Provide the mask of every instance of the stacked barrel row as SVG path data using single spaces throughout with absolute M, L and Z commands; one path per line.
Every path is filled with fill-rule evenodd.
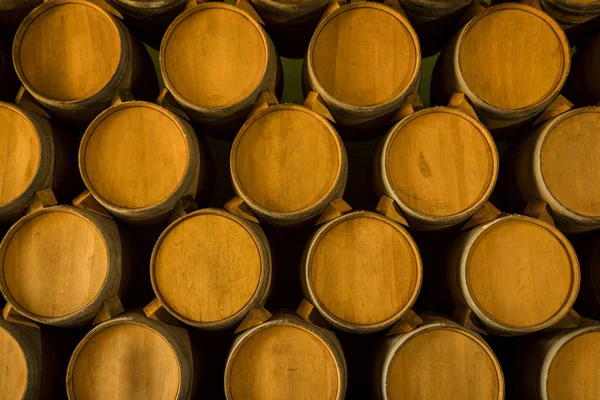
M 467 1 L 305 2 L 237 1 L 235 5 L 193 1 L 10 1 L 0 6 L 0 22 L 14 43 L 0 54 L 2 85 L 0 110 L 0 222 L 7 228 L 0 244 L 0 290 L 6 302 L 0 323 L 0 399 L 144 399 L 474 399 L 596 400 L 600 383 L 600 322 L 599 237 L 594 230 L 600 227 L 600 107 L 600 84 L 595 69 L 600 37 L 594 39 L 597 9 L 569 2 L 506 3 L 489 7 Z M 282 103 L 283 78 L 280 54 L 303 57 L 304 104 Z M 431 80 L 431 107 L 425 107 L 419 95 L 423 57 L 441 49 Z M 227 354 L 215 365 L 198 347 L 209 338 L 226 340 Z M 158 48 L 162 90 L 143 42 Z M 207 393 L 207 368 L 219 379 L 219 394 Z M 368 348 L 353 348 L 353 336 L 371 337 Z M 568 38 L 582 45 L 572 61 Z M 354 352 L 369 354 L 363 367 Z

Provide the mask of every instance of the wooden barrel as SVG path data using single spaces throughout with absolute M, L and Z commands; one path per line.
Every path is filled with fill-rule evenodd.
M 0 4 L 0 29 L 11 35 L 16 31 L 19 25 L 28 13 L 43 2 L 43 0 L 3 0 Z
M 424 324 L 409 332 L 387 337 L 382 344 L 378 360 L 375 388 L 378 400 L 418 399 L 422 400 L 453 399 L 476 400 L 503 400 L 505 396 L 504 379 L 501 367 L 492 350 L 481 336 L 447 319 L 438 317 L 423 316 Z
M 517 3 L 507 3 L 488 8 L 469 21 L 446 47 L 437 62 L 432 79 L 431 92 L 432 104 L 445 106 L 453 93 L 460 92 L 466 95 L 483 123 L 491 130 L 509 131 L 528 124 L 550 104 L 560 91 L 569 73 L 570 61 L 570 49 L 564 32 L 554 20 L 538 9 Z
M 117 399 L 134 398 L 176 400 L 186 400 L 192 398 L 193 380 L 193 358 L 187 330 L 172 325 L 168 325 L 148 318 L 138 313 L 128 313 L 101 323 L 89 332 L 76 348 L 70 360 L 66 378 L 67 395 L 70 400 L 83 399 Z
M 308 45 L 316 27 L 329 2 L 328 0 L 251 0 L 253 5 L 257 12 L 265 23 L 265 27 L 276 46 L 279 52 L 282 56 L 294 58 L 304 58 Z
M 347 179 L 347 159 L 344 144 L 335 130 L 325 118 L 305 107 L 289 104 L 272 106 L 251 116 L 241 129 L 236 137 L 231 151 L 230 162 L 232 181 L 236 193 L 250 208 L 260 221 L 270 224 L 282 226 L 297 224 L 315 218 L 325 210 L 329 203 L 343 194 Z
M 600 107 L 587 107 L 569 111 L 552 119 L 544 125 L 533 130 L 525 139 L 509 152 L 509 164 L 503 174 L 503 183 L 507 197 L 511 197 L 513 209 L 523 212 L 529 201 L 538 199 L 548 203 L 553 218 L 558 228 L 567 232 L 581 232 L 600 228 L 600 188 L 596 185 L 600 178 L 600 139 L 596 136 L 600 125 Z M 509 190 L 509 185 L 517 190 Z
M 70 206 L 46 207 L 27 215 L 12 226 L 0 244 L 0 291 L 17 312 L 38 323 L 68 327 L 81 325 L 93 319 L 104 301 L 116 295 L 122 282 L 122 253 L 119 233 L 114 221 L 93 212 Z
M 165 85 L 192 120 L 209 128 L 221 131 L 220 135 L 229 134 L 239 129 L 261 93 L 270 90 L 274 93 L 279 80 L 280 66 L 274 45 L 258 23 L 246 12 L 234 6 L 221 3 L 207 3 L 191 8 L 176 18 L 167 31 L 162 42 L 160 52 L 160 66 Z M 217 132 L 205 131 L 210 134 Z
M 301 265 L 301 283 L 306 297 L 332 326 L 340 330 L 357 333 L 367 333 L 382 330 L 398 321 L 410 308 L 414 303 L 420 290 L 422 279 L 422 262 L 415 242 L 403 227 L 390 219 L 369 211 L 355 211 L 334 219 L 317 230 L 306 245 Z
M 159 48 L 163 36 L 170 23 L 185 9 L 187 0 L 109 0 L 112 5 L 121 12 L 125 19 L 127 26 L 144 42 L 157 49 Z
M 123 24 L 115 17 L 89 1 L 79 0 L 57 0 L 45 3 L 27 16 L 17 31 L 13 46 L 13 58 L 16 71 L 22 83 L 29 93 L 52 114 L 69 122 L 86 126 L 92 119 L 109 106 L 118 88 L 129 88 L 137 99 L 155 98 L 158 94 L 156 76 L 148 54 L 139 42 L 133 39 Z
M 319 94 L 334 118 L 341 133 L 353 138 L 363 138 L 381 133 L 405 98 L 418 87 L 420 76 L 421 55 L 417 35 L 404 15 L 390 7 L 379 3 L 361 2 L 342 6 L 322 19 L 311 40 L 305 61 L 305 89 L 309 88 Z
M 271 281 L 271 255 L 268 240 L 259 226 L 220 209 L 208 208 L 185 215 L 174 222 L 161 234 L 154 248 L 150 264 L 150 272 L 153 289 L 157 297 L 167 311 L 180 320 L 195 327 L 205 329 L 222 329 L 230 327 L 237 323 L 252 309 L 264 304 L 269 293 Z
M 540 0 L 541 9 L 557 21 L 563 29 L 568 30 L 576 26 L 584 23 L 600 15 L 600 1 L 596 0 Z
M 226 400 L 302 399 L 325 400 L 342 400 L 345 396 L 347 378 L 346 365 L 341 346 L 333 333 L 306 322 L 295 316 L 288 314 L 280 314 L 263 323 L 240 334 L 233 344 L 227 359 L 224 381 Z
M 404 11 L 418 35 L 422 52 L 424 57 L 432 55 L 439 51 L 443 46 L 458 29 L 460 19 L 473 0 L 399 0 Z
M 564 330 L 529 340 L 520 360 L 524 365 L 525 371 L 518 382 L 525 390 L 526 399 L 534 400 L 592 400 L 597 399 L 600 385 L 600 361 L 598 357 L 600 350 L 600 326 L 596 321 L 591 322 L 575 329 Z
M 571 72 L 566 84 L 564 92 L 567 97 L 577 106 L 588 106 L 597 105 L 600 101 L 600 82 L 597 78 L 597 72 L 600 67 L 600 34 L 597 34 L 583 46 L 573 55 Z
M 485 127 L 476 119 L 456 109 L 447 107 L 436 107 L 415 112 L 399 122 L 388 133 L 379 148 L 375 158 L 375 180 L 379 193 L 391 197 L 400 207 L 411 227 L 423 230 L 436 230 L 456 225 L 468 219 L 486 202 L 494 187 L 498 172 L 498 154 L 493 140 Z
M 104 208 L 116 217 L 130 223 L 149 223 L 167 220 L 178 200 L 187 195 L 195 196 L 199 187 L 203 185 L 205 170 L 194 130 L 190 124 L 161 106 L 141 101 L 130 101 L 111 107 L 98 116 L 90 125 L 83 137 L 79 151 L 79 166 L 82 177 L 89 191 Z
M 30 111 L 21 108 L 13 104 L 0 102 L 0 148 L 11 151 L 0 151 L 0 174 L 3 178 L 0 182 L 0 223 L 8 224 L 14 222 L 24 214 L 31 202 L 36 192 L 43 189 L 52 188 L 59 199 L 66 201 L 74 196 L 72 188 L 76 190 L 80 189 L 77 174 L 73 174 L 72 164 L 76 161 L 76 148 L 64 134 L 51 126 L 48 120 Z
M 42 366 L 40 334 L 38 329 L 26 327 L 5 321 L 0 315 L 0 368 L 2 375 L 0 382 L 0 391 L 3 399 L 38 399 L 42 392 L 41 388 L 42 380 Z
M 577 257 L 570 243 L 556 228 L 542 221 L 521 215 L 506 215 L 473 228 L 461 235 L 453 245 L 449 261 L 448 280 L 455 302 L 470 308 L 489 333 L 508 336 L 530 333 L 544 329 L 556 323 L 569 312 L 577 296 L 580 282 L 580 272 Z

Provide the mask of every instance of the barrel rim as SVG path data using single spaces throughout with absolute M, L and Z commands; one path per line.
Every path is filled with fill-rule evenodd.
M 459 0 L 454 2 L 453 5 L 451 1 L 421 0 L 400 0 L 401 7 L 405 7 L 413 11 L 416 10 L 430 12 L 435 9 L 436 13 L 441 12 L 445 14 L 439 14 L 438 17 L 455 12 L 466 7 L 470 5 L 474 0 Z
M 497 358 L 495 354 L 491 348 L 480 335 L 461 326 L 450 321 L 433 321 L 420 326 L 410 332 L 398 335 L 392 338 L 392 344 L 386 351 L 383 360 L 379 382 L 382 396 L 382 400 L 389 400 L 388 391 L 386 390 L 392 362 L 397 353 L 409 342 L 417 336 L 431 331 L 440 330 L 446 330 L 456 332 L 465 336 L 479 346 L 486 354 L 495 368 L 498 387 L 498 395 L 496 400 L 503 400 L 505 396 L 504 374 Z
M 112 0 L 115 4 L 126 9 L 134 11 L 139 11 L 164 12 L 186 4 L 187 0 L 147 0 L 143 1 L 129 0 Z
M 15 71 L 21 83 L 28 92 L 39 102 L 52 108 L 59 109 L 65 108 L 70 109 L 85 107 L 104 99 L 110 99 L 113 95 L 116 89 L 126 81 L 127 73 L 131 68 L 132 52 L 132 43 L 128 32 L 121 22 L 104 10 L 90 1 L 80 0 L 55 0 L 44 2 L 28 14 L 21 23 L 15 35 L 12 48 L 12 58 Z M 51 8 L 66 4 L 76 4 L 86 6 L 92 8 L 103 15 L 112 26 L 119 39 L 121 47 L 120 49 L 119 62 L 111 77 L 101 89 L 94 93 L 86 97 L 67 101 L 51 99 L 38 92 L 33 85 L 32 86 L 26 78 L 20 60 L 20 50 L 23 38 L 33 21 Z
M 308 299 L 325 319 L 329 323 L 339 330 L 351 333 L 369 333 L 383 330 L 397 322 L 415 303 L 421 289 L 423 278 L 423 270 L 422 259 L 417 244 L 407 230 L 396 222 L 375 212 L 362 210 L 347 213 L 324 224 L 310 238 L 305 247 L 301 263 L 301 283 L 305 294 Z M 369 324 L 359 324 L 343 320 L 332 312 L 322 303 L 313 286 L 310 277 L 312 258 L 321 240 L 332 228 L 341 223 L 353 218 L 371 218 L 387 224 L 396 230 L 406 241 L 408 245 L 412 250 L 415 259 L 416 279 L 412 292 L 402 307 L 392 315 L 382 321 Z
M 315 11 L 329 4 L 329 0 L 302 0 L 292 3 L 286 3 L 275 0 L 250 0 L 254 4 L 258 4 L 263 7 L 268 9 L 272 12 L 276 12 L 279 14 L 296 18 L 301 15 Z
M 22 354 L 26 368 L 26 377 L 25 390 L 23 394 L 22 399 L 36 398 L 39 394 L 39 387 L 41 375 L 39 371 L 41 366 L 41 361 L 39 351 L 31 340 L 21 329 L 18 325 L 8 322 L 0 315 L 0 330 L 4 330 L 9 335 L 10 335 L 17 344 Z
M 150 278 L 153 290 L 163 307 L 172 315 L 179 320 L 187 324 L 197 328 L 209 330 L 223 329 L 231 326 L 242 320 L 247 313 L 253 308 L 265 303 L 271 285 L 272 273 L 272 259 L 270 247 L 266 236 L 262 231 L 259 226 L 252 226 L 251 223 L 227 211 L 216 208 L 204 208 L 185 215 L 172 222 L 161 234 L 154 245 L 150 261 Z M 188 219 L 191 219 L 201 215 L 208 215 L 217 216 L 228 219 L 240 225 L 250 235 L 257 249 L 261 263 L 261 268 L 257 286 L 253 294 L 244 306 L 234 314 L 222 320 L 208 322 L 196 321 L 190 319 L 177 312 L 166 300 L 161 292 L 155 276 L 156 270 L 156 258 L 163 241 L 174 228 Z
M 557 8 L 561 10 L 574 12 L 578 13 L 585 14 L 589 12 L 595 12 L 600 11 L 600 0 L 595 0 L 595 2 L 586 3 L 569 0 L 556 0 L 552 1 L 546 0 L 540 0 L 541 3 L 545 5 L 546 4 L 552 8 Z M 594 17 L 592 15 L 590 18 Z
M 59 326 L 72 326 L 78 323 L 78 318 L 91 317 L 88 313 L 94 313 L 102 307 L 102 302 L 115 294 L 121 284 L 121 264 L 120 243 L 114 241 L 108 227 L 104 226 L 100 221 L 101 216 L 97 216 L 90 212 L 69 205 L 61 205 L 44 208 L 26 215 L 17 221 L 8 231 L 0 243 L 0 291 L 11 306 L 20 314 L 38 323 Z M 102 239 L 107 256 L 107 271 L 99 290 L 84 306 L 74 312 L 61 316 L 49 317 L 37 315 L 20 305 L 11 294 L 5 280 L 4 271 L 4 257 L 11 240 L 17 231 L 29 221 L 43 214 L 55 212 L 62 212 L 76 215 L 88 223 Z
M 458 275 L 460 291 L 468 306 L 485 325 L 490 327 L 493 331 L 512 334 L 523 334 L 536 332 L 551 326 L 560 320 L 571 310 L 579 291 L 581 275 L 577 256 L 573 247 L 566 237 L 555 227 L 543 221 L 527 216 L 516 214 L 507 214 L 474 228 L 469 233 L 458 260 Z M 560 308 L 548 319 L 538 324 L 525 327 L 514 326 L 496 321 L 494 317 L 485 312 L 471 293 L 470 285 L 467 275 L 467 271 L 471 256 L 471 250 L 480 237 L 487 232 L 493 225 L 510 221 L 523 221 L 541 226 L 556 237 L 561 244 L 570 259 L 570 265 L 572 272 L 570 289 Z
M 390 112 L 399 107 L 401 103 L 418 82 L 421 74 L 421 51 L 418 37 L 414 29 L 406 17 L 390 7 L 379 3 L 367 2 L 359 2 L 344 5 L 338 9 L 321 19 L 311 38 L 307 52 L 305 61 L 308 78 L 310 84 L 323 98 L 326 104 L 355 113 L 361 113 Z M 367 106 L 357 106 L 346 103 L 338 99 L 326 90 L 317 77 L 313 56 L 315 44 L 319 35 L 326 25 L 342 13 L 353 10 L 358 8 L 368 8 L 375 9 L 387 13 L 396 19 L 407 31 L 412 38 L 415 52 L 415 63 L 413 72 L 409 81 L 404 89 L 385 102 L 378 104 Z
M 401 120 L 392 127 L 384 137 L 381 153 L 379 158 L 380 166 L 379 170 L 382 182 L 385 190 L 389 195 L 409 217 L 421 221 L 429 226 L 441 227 L 455 225 L 467 219 L 475 213 L 489 198 L 495 186 L 498 177 L 499 169 L 499 158 L 497 149 L 494 141 L 490 133 L 481 122 L 463 112 L 450 107 L 432 107 L 414 112 Z M 403 201 L 399 194 L 393 187 L 388 166 L 390 148 L 393 142 L 403 128 L 410 122 L 426 114 L 432 113 L 447 113 L 455 115 L 464 119 L 476 127 L 486 141 L 490 150 L 492 165 L 492 169 L 486 189 L 480 198 L 473 204 L 464 210 L 450 215 L 442 216 L 438 216 L 426 213 L 411 207 Z
M 128 220 L 142 220 L 155 217 L 173 209 L 179 199 L 188 193 L 195 180 L 201 172 L 199 145 L 192 127 L 172 112 L 161 106 L 145 101 L 128 101 L 108 108 L 98 115 L 90 124 L 83 135 L 78 152 L 78 165 L 81 177 L 86 187 L 97 201 L 112 214 Z M 135 107 L 153 109 L 168 117 L 178 129 L 184 140 L 188 156 L 184 172 L 174 189 L 158 202 L 142 207 L 134 208 L 119 206 L 108 200 L 96 190 L 87 173 L 87 167 L 85 161 L 85 157 L 89 141 L 97 127 L 111 115 L 126 109 Z M 196 187 L 191 189 L 195 191 Z
M 277 62 L 275 59 L 275 49 L 270 39 L 258 22 L 242 9 L 225 3 L 212 2 L 199 4 L 185 11 L 175 18 L 169 26 L 162 39 L 159 52 L 159 61 L 160 71 L 165 86 L 179 104 L 186 108 L 190 109 L 197 113 L 221 114 L 225 116 L 231 115 L 237 111 L 254 104 L 261 92 L 265 90 L 264 87 L 268 87 L 271 79 L 275 80 L 275 71 Z M 245 98 L 235 103 L 222 107 L 205 107 L 194 103 L 187 99 L 177 91 L 171 80 L 167 71 L 165 56 L 166 49 L 169 41 L 173 33 L 184 20 L 192 14 L 216 8 L 224 9 L 238 14 L 247 19 L 256 29 L 258 34 L 262 37 L 265 53 L 264 65 L 261 78 L 259 82 L 252 92 Z
M 35 4 L 42 4 L 43 0 L 3 0 L 0 4 L 0 10 L 7 10 L 7 11 L 24 8 L 32 5 L 32 4 L 36 7 L 38 6 Z
M 568 207 L 556 198 L 548 186 L 542 172 L 542 153 L 546 140 L 556 127 L 566 120 L 580 114 L 589 113 L 596 113 L 600 118 L 600 107 L 596 106 L 591 106 L 574 109 L 566 112 L 554 118 L 544 125 L 539 134 L 534 147 L 532 160 L 533 166 L 532 170 L 535 184 L 542 198 L 550 207 L 553 212 L 565 217 L 579 225 L 591 226 L 600 225 L 600 215 L 593 216 L 582 214 Z
M 183 372 L 187 369 L 192 371 L 193 367 L 192 360 L 185 354 L 184 345 L 178 337 L 176 333 L 170 330 L 178 328 L 170 327 L 159 322 L 134 313 L 127 313 L 99 324 L 89 331 L 78 344 L 70 357 L 65 380 L 68 398 L 72 400 L 76 399 L 73 386 L 73 374 L 77 359 L 83 349 L 95 335 L 108 328 L 118 325 L 138 325 L 144 328 L 152 330 L 156 334 L 164 341 L 171 350 L 178 364 L 179 372 L 178 392 L 175 400 L 183 400 L 189 398 L 191 390 L 191 384 L 185 378 Z
M 250 117 L 239 130 L 234 140 L 230 153 L 230 173 L 234 189 L 237 195 L 256 213 L 270 220 L 282 220 L 289 224 L 304 221 L 314 217 L 321 213 L 326 209 L 330 202 L 341 195 L 340 192 L 344 190 L 347 180 L 347 154 L 342 140 L 338 133 L 327 119 L 315 112 L 303 106 L 292 104 L 282 104 L 269 107 Z M 333 138 L 337 148 L 338 168 L 337 173 L 331 186 L 323 196 L 311 205 L 295 211 L 277 211 L 271 210 L 259 204 L 250 196 L 242 184 L 238 173 L 236 159 L 240 142 L 247 129 L 260 118 L 272 112 L 288 111 L 289 110 L 303 112 L 318 120 L 328 131 Z
M 494 115 L 498 114 L 504 115 L 504 119 L 530 116 L 538 113 L 549 105 L 560 92 L 566 81 L 570 68 L 570 49 L 566 35 L 561 27 L 554 19 L 544 12 L 538 9 L 525 4 L 517 3 L 505 3 L 492 6 L 488 8 L 471 19 L 459 32 L 456 43 L 453 50 L 453 63 L 452 67 L 457 85 L 475 107 L 486 113 Z M 524 107 L 513 109 L 508 109 L 500 108 L 486 102 L 471 90 L 462 74 L 460 64 L 460 53 L 461 45 L 469 32 L 480 20 L 495 12 L 503 11 L 508 9 L 527 12 L 539 18 L 548 24 L 556 36 L 563 49 L 563 72 L 551 91 L 546 96 L 535 103 Z
M 48 121 L 43 119 L 35 114 L 10 103 L 0 102 L 0 108 L 8 109 L 20 115 L 30 124 L 31 128 L 38 140 L 40 157 L 33 178 L 26 189 L 12 200 L 4 204 L 0 204 L 0 215 L 9 215 L 13 212 L 25 207 L 32 199 L 36 191 L 43 189 L 45 187 L 50 186 L 54 169 L 54 139 L 52 133 L 52 129 Z
M 231 394 L 231 374 L 233 364 L 240 350 L 247 341 L 256 333 L 274 327 L 291 327 L 302 330 L 311 334 L 327 348 L 336 366 L 338 383 L 336 400 L 340 400 L 344 399 L 346 390 L 347 370 L 344 355 L 340 345 L 334 333 L 323 329 L 306 322 L 293 315 L 280 314 L 259 325 L 249 329 L 239 334 L 235 339 L 228 354 L 224 374 L 224 390 L 227 400 L 234 400 Z

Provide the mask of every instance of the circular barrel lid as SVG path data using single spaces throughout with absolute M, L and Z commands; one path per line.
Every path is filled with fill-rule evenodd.
M 438 107 L 419 111 L 404 119 L 392 129 L 386 140 L 382 155 L 382 171 L 384 184 L 387 190 L 399 204 L 418 216 L 430 218 L 455 216 L 465 214 L 478 208 L 489 196 L 495 184 L 498 172 L 498 154 L 493 140 L 483 125 L 470 116 L 450 108 Z
M 171 24 L 162 41 L 160 52 L 160 61 L 165 85 L 177 99 L 181 99 L 192 106 L 211 109 L 229 107 L 249 97 L 262 82 L 267 70 L 269 55 L 269 48 L 267 38 L 262 29 L 248 14 L 236 7 L 225 4 L 210 3 L 199 5 L 183 13 Z
M 346 181 L 346 155 L 343 143 L 334 129 L 323 117 L 303 107 L 292 105 L 272 106 L 250 119 L 241 129 L 234 142 L 231 153 L 231 173 L 236 191 L 249 206 L 263 213 L 291 215 L 302 213 L 320 206 L 321 212 L 338 192 L 341 180 Z
M 600 107 L 591 107 L 569 111 L 562 115 L 545 128 L 536 149 L 536 164 L 534 170 L 542 194 L 554 210 L 565 208 L 580 218 L 595 220 L 600 220 L 600 188 L 597 183 L 600 182 L 600 139 L 597 134 L 600 129 Z
M 3 398 L 10 399 L 21 399 L 25 396 L 28 385 L 28 369 L 26 356 L 20 344 L 10 331 L 6 329 L 4 325 L 0 323 L 0 370 L 2 373 L 0 381 L 0 392 Z
M 422 278 L 422 263 L 417 247 L 410 235 L 398 224 L 373 212 L 360 211 L 347 214 L 330 222 L 319 229 L 310 241 L 304 265 L 304 279 L 309 298 L 329 321 L 339 328 L 346 330 L 373 331 L 383 329 L 393 323 L 412 306 L 420 290 Z
M 463 267 L 461 278 L 467 285 L 467 296 L 471 298 L 469 303 L 480 318 L 486 322 L 523 332 L 540 330 L 559 319 L 571 308 L 579 289 L 580 275 L 578 260 L 570 243 L 556 228 L 533 218 L 513 215 L 502 217 L 476 229 L 475 234 L 469 238 L 469 247 L 462 259 Z
M 392 348 L 391 359 L 386 360 L 386 400 L 399 400 L 414 399 L 425 400 L 454 399 L 477 400 L 504 400 L 504 381 L 501 368 L 493 352 L 483 340 L 464 329 L 440 325 L 433 325 L 417 331 L 405 340 L 399 340 Z
M 39 172 L 42 153 L 42 144 L 35 126 L 26 114 L 15 106 L 0 102 L 0 177 L 0 208 L 12 202 L 24 194 L 32 184 Z
M 55 319 L 70 316 L 83 309 L 96 299 L 104 287 L 108 272 L 109 264 L 108 246 L 97 225 L 86 217 L 84 213 L 71 206 L 48 208 L 23 217 L 7 233 L 0 246 L 1 273 L 0 286 L 4 295 L 18 311 L 34 318 Z
M 323 339 L 313 332 L 296 325 L 267 325 L 245 337 L 228 360 L 226 372 L 226 393 L 228 400 L 270 400 L 281 399 L 298 400 L 303 399 L 326 400 L 336 400 L 341 398 L 341 379 L 339 367 L 330 347 Z
M 459 37 L 455 55 L 455 73 L 460 87 L 476 105 L 494 109 L 515 110 L 538 106 L 554 97 L 561 89 L 567 77 L 570 66 L 570 49 L 565 35 L 560 27 L 550 16 L 538 9 L 525 5 L 511 3 L 491 7 L 471 20 L 463 29 Z
M 155 245 L 151 261 L 151 278 L 154 291 L 167 310 L 179 319 L 191 325 L 203 327 L 230 325 L 241 319 L 247 311 L 266 297 L 266 288 L 270 281 L 271 260 L 269 247 L 264 235 L 245 221 L 227 212 L 216 209 L 205 209 L 190 214 L 176 221 L 165 230 Z
M 162 334 L 149 326 L 132 322 L 120 322 L 98 330 L 92 331 L 76 349 L 69 365 L 70 399 L 123 399 L 128 398 L 161 399 L 177 399 L 180 390 L 181 372 L 177 356 L 172 346 Z
M 421 54 L 417 35 L 406 18 L 390 7 L 375 3 L 357 3 L 341 7 L 323 20 L 313 35 L 308 52 L 309 73 L 311 77 L 311 83 L 320 94 L 327 98 L 355 107 L 370 107 L 392 102 L 400 98 L 407 93 L 419 76 Z
M 15 38 L 13 49 L 13 56 L 16 71 L 24 85 L 29 91 L 52 101 L 71 102 L 88 98 L 105 88 L 114 77 L 120 63 L 122 52 L 122 40 L 116 23 L 109 14 L 91 2 L 78 0 L 60 0 L 46 3 L 34 10 L 21 24 Z
M 570 336 L 569 340 L 560 347 L 552 359 L 546 376 L 545 387 L 548 400 L 596 400 L 600 391 L 600 357 L 600 327 L 582 329 Z
M 155 206 L 168 201 L 174 202 L 185 193 L 192 180 L 193 171 L 198 171 L 198 146 L 194 136 L 184 127 L 179 119 L 162 107 L 147 102 L 127 102 L 110 108 L 97 117 L 88 128 L 82 142 L 79 152 L 80 170 L 85 183 L 90 191 L 102 204 L 106 204 L 108 208 L 139 209 Z

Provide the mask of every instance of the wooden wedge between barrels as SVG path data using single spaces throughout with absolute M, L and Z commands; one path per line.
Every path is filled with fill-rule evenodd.
M 75 198 L 72 203 L 76 207 L 97 214 L 110 219 L 113 219 L 111 215 L 106 210 L 91 194 L 88 190 L 86 190 Z
M 497 218 L 501 215 L 501 211 L 496 208 L 491 202 L 487 201 L 468 221 L 461 227 L 461 231 L 463 231 L 474 227 L 491 221 Z
M 306 299 L 303 299 L 297 309 L 296 314 L 301 317 L 304 321 L 319 327 L 331 330 L 332 328 L 310 301 Z
M 583 323 L 583 319 L 574 309 L 570 309 L 564 317 L 555 324 L 543 330 L 542 332 L 551 332 L 559 330 L 567 329 L 571 329 L 579 327 Z
M 470 308 L 466 306 L 461 304 L 456 307 L 453 314 L 453 320 L 464 327 L 478 333 L 483 335 L 487 335 L 487 331 L 483 328 L 479 319 L 475 314 Z
M 149 318 L 154 320 L 160 322 L 171 325 L 177 326 L 181 326 L 181 322 L 166 310 L 163 305 L 160 299 L 156 298 L 143 308 L 144 315 Z
M 352 210 L 352 208 L 341 198 L 337 198 L 331 202 L 325 210 L 320 216 L 314 226 L 318 226 L 330 221 L 343 215 Z
M 461 111 L 475 119 L 479 121 L 479 119 L 474 109 L 468 100 L 464 93 L 454 93 L 451 98 L 448 104 L 448 107 L 454 108 Z
M 387 335 L 389 336 L 402 333 L 406 333 L 410 332 L 415 329 L 423 323 L 421 317 L 412 310 L 408 310 L 394 326 L 388 331 Z
M 114 296 L 103 302 L 102 306 L 96 315 L 92 323 L 93 326 L 109 320 L 125 312 L 124 308 L 118 296 Z
M 400 208 L 396 202 L 391 198 L 383 194 L 375 210 L 378 213 L 397 222 L 406 227 L 410 226 L 409 225 Z
M 335 120 L 328 109 L 323 102 L 320 95 L 316 92 L 310 91 L 306 97 L 305 101 L 304 101 L 303 105 L 313 111 L 316 112 L 333 123 L 335 123 Z
M 111 102 L 110 106 L 115 106 L 124 103 L 124 102 L 133 101 L 135 100 L 131 92 L 128 88 L 119 88 L 116 92 Z
M 277 97 L 270 91 L 265 91 L 260 94 L 251 111 L 247 118 L 248 120 L 259 112 L 271 106 L 279 104 Z
M 42 189 L 44 190 L 37 191 L 34 195 L 26 212 L 26 216 L 27 215 L 45 208 L 57 205 L 57 200 L 52 190 L 53 189 Z
M 163 88 L 160 93 L 155 103 L 166 109 L 172 112 L 187 121 L 190 121 L 188 115 L 181 109 L 169 90 L 165 88 Z
M 561 95 L 558 95 L 550 104 L 540 115 L 533 124 L 533 126 L 539 125 L 546 122 L 551 119 L 556 117 L 572 109 L 574 105 L 568 99 Z
M 537 199 L 531 199 L 528 203 L 524 211 L 524 214 L 533 218 L 535 218 L 554 226 L 555 225 L 554 220 L 550 212 L 549 206 L 547 203 Z
M 424 105 L 417 92 L 414 92 L 406 97 L 398 109 L 394 114 L 388 123 L 388 125 L 392 125 L 408 116 L 409 115 L 424 108 Z
M 37 329 L 40 329 L 39 325 L 34 322 L 26 317 L 22 315 L 14 309 L 10 303 L 7 303 L 4 307 L 2 311 L 2 316 L 5 321 Z
M 224 205 L 224 209 L 237 216 L 245 219 L 252 222 L 259 223 L 258 219 L 256 217 L 246 203 L 245 203 L 240 197 L 236 196 L 230 200 Z
M 199 208 L 193 196 L 191 195 L 187 195 L 178 200 L 168 221 L 169 225 L 176 220 L 192 212 L 197 210 Z
M 37 114 L 51 120 L 51 117 L 48 113 L 33 97 L 23 86 L 21 86 L 15 98 L 15 102 L 19 107 Z
M 247 330 L 257 326 L 269 320 L 273 315 L 267 310 L 261 306 L 251 309 L 241 322 L 236 329 L 234 333 L 236 334 Z

